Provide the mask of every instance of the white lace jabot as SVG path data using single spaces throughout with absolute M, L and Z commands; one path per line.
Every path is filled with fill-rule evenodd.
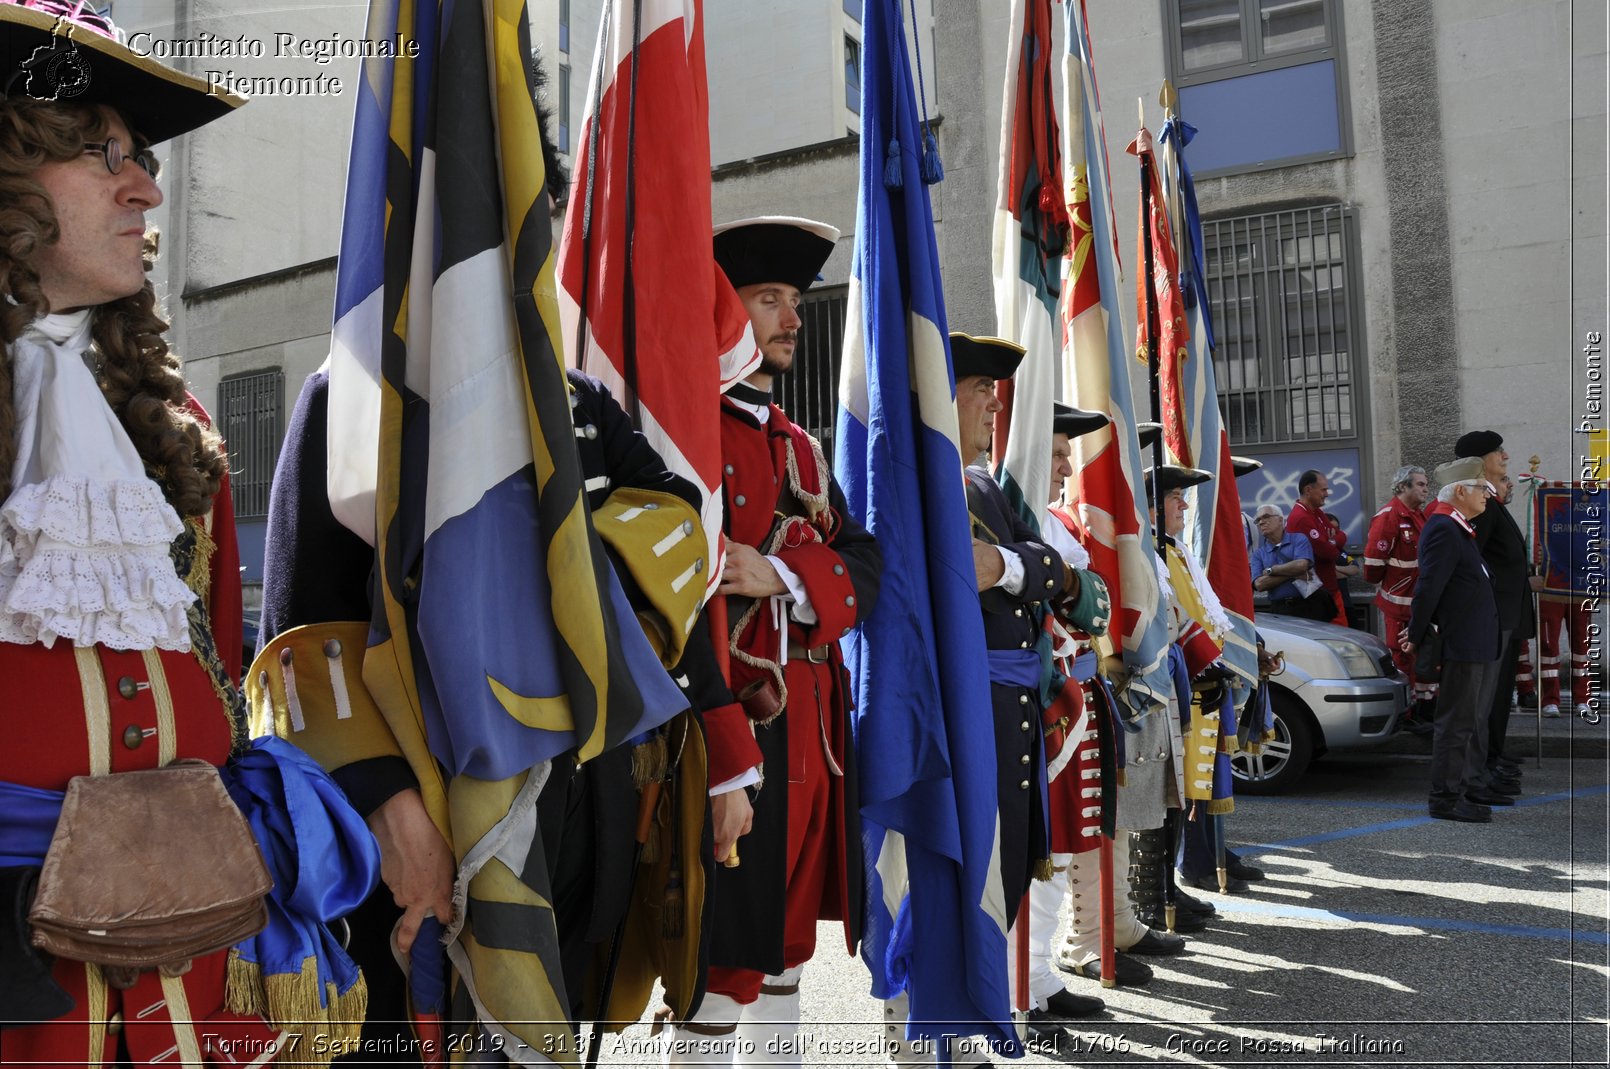
M 157 648 L 182 651 L 191 648 L 186 609 L 195 596 L 176 573 L 168 549 L 183 525 L 157 484 L 147 476 L 133 443 L 107 403 L 83 358 L 91 343 L 89 310 L 39 318 L 11 346 L 16 423 L 11 495 L 0 506 L 0 641 L 51 646 L 59 636 L 79 646 L 102 645 L 125 650 Z

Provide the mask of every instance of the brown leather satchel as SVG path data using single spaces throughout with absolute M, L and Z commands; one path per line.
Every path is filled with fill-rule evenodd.
M 173 976 L 186 970 L 189 960 L 230 946 L 262 930 L 268 921 L 264 897 L 274 885 L 248 823 L 228 794 L 214 765 L 186 758 L 160 768 L 93 777 L 74 777 L 69 784 L 58 823 L 39 877 L 37 895 L 29 913 L 33 944 L 57 956 L 113 967 L 114 974 L 129 978 L 135 970 L 159 968 Z

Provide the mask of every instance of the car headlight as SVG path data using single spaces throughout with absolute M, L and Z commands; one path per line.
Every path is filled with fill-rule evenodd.
M 1336 656 L 1341 663 L 1349 678 L 1372 678 L 1380 676 L 1380 667 L 1367 649 L 1357 643 L 1341 640 L 1322 640 L 1321 644 Z

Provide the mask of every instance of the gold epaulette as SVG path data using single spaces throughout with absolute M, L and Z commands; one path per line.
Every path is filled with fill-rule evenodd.
M 670 493 L 623 487 L 613 492 L 593 514 L 594 525 L 603 541 L 614 551 L 646 598 L 652 611 L 639 610 L 637 616 L 654 650 L 667 668 L 678 663 L 701 606 L 710 562 L 706 559 L 708 547 L 699 511 L 682 498 Z

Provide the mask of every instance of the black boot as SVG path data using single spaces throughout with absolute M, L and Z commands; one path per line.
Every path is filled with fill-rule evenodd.
M 1148 927 L 1162 931 L 1168 931 L 1164 905 L 1164 881 L 1171 864 L 1168 857 L 1166 833 L 1163 828 L 1131 833 L 1130 851 L 1131 861 L 1130 882 L 1138 919 Z M 1177 933 L 1201 931 L 1206 927 L 1206 919 L 1186 909 L 1177 909 L 1173 931 Z

